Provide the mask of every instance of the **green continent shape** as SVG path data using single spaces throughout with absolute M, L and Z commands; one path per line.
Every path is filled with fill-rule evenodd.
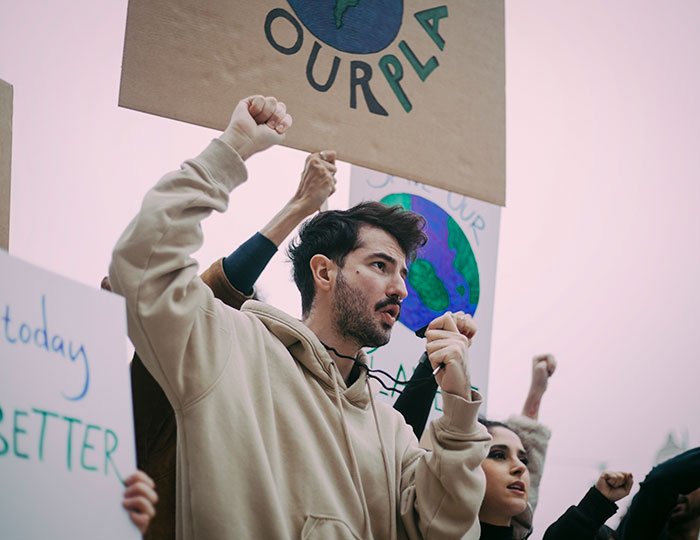
M 336 0 L 335 5 L 334 12 L 336 28 L 339 29 L 342 27 L 344 14 L 351 7 L 357 6 L 360 0 Z
M 443 282 L 437 275 L 434 267 L 429 261 L 419 258 L 412 263 L 409 271 L 408 280 L 410 284 L 416 291 L 423 305 L 432 310 L 438 312 L 446 310 L 449 306 L 449 294 Z
M 381 203 L 391 206 L 397 205 L 400 206 L 406 210 L 411 210 L 411 195 L 404 193 L 396 193 L 385 196 L 381 199 Z
M 457 250 L 453 262 L 453 266 L 464 278 L 469 286 L 469 304 L 478 305 L 480 294 L 480 287 L 478 267 L 471 247 L 463 232 L 455 220 L 451 217 L 448 218 L 448 248 Z

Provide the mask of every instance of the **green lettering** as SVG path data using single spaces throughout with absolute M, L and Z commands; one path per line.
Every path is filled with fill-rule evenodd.
M 397 57 L 388 53 L 379 60 L 379 66 L 392 90 L 406 112 L 410 112 L 412 108 L 410 101 L 401 87 L 400 82 L 403 77 L 403 69 L 401 64 Z
M 404 39 L 399 43 L 399 47 L 406 57 L 418 75 L 422 83 L 438 65 L 438 59 L 434 56 L 430 57 L 426 63 L 422 64 L 408 45 Z
M 25 411 L 15 410 L 14 413 L 13 438 L 13 449 L 15 456 L 25 459 L 29 459 L 29 455 L 21 452 L 18 449 L 18 445 L 17 436 L 20 432 L 26 434 L 26 430 L 22 429 L 18 426 L 18 416 L 28 416 L 28 413 Z
M 81 452 L 81 465 L 85 470 L 89 470 L 96 471 L 98 466 L 89 466 L 85 464 L 85 453 L 86 449 L 94 449 L 94 447 L 87 442 L 90 430 L 93 429 L 99 430 L 102 429 L 98 426 L 89 424 L 86 426 Z
M 435 410 L 439 412 L 443 412 L 438 403 L 438 397 L 442 398 L 440 389 L 438 386 L 434 400 L 434 410 Z
M 67 448 L 67 466 L 68 470 L 72 470 L 72 428 L 74 423 L 82 423 L 82 421 L 78 419 L 65 416 L 62 416 L 64 420 L 68 421 L 69 425 L 68 425 Z
M 9 450 L 9 444 L 5 438 L 1 435 L 0 436 L 0 440 L 4 446 L 3 447 L 1 451 L 0 449 L 0 456 L 6 455 Z M 0 422 L 2 422 L 3 418 L 3 412 L 1 406 L 0 408 Z
M 39 446 L 39 458 L 41 462 L 43 460 L 44 438 L 45 434 L 46 420 L 47 416 L 51 416 L 57 418 L 60 416 L 58 414 L 47 411 L 37 409 L 33 407 L 33 412 L 37 413 L 42 415 L 42 421 L 40 433 Z
M 439 20 L 448 16 L 447 6 L 441 6 L 425 10 L 415 13 L 415 17 L 424 29 L 441 51 L 444 50 L 445 41 L 438 32 Z
M 407 381 L 407 377 L 404 369 L 403 364 L 399 364 L 399 367 L 397 371 L 396 378 L 395 376 L 396 381 L 406 382 Z M 395 393 L 396 387 L 396 383 L 395 383 L 391 391 L 391 397 L 393 397 Z
M 121 477 L 115 464 L 112 459 L 112 453 L 117 450 L 118 442 L 118 437 L 111 429 L 105 428 L 104 448 L 105 450 L 104 473 L 106 476 L 108 473 L 108 464 L 111 463 L 115 473 L 120 482 L 125 483 Z M 111 445 L 107 442 L 110 437 L 113 439 Z

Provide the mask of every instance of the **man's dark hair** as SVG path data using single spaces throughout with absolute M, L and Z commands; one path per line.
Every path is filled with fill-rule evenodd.
M 394 237 L 408 260 L 413 259 L 417 249 L 427 243 L 427 237 L 423 230 L 426 221 L 421 215 L 404 209 L 400 206 L 390 206 L 374 201 L 361 203 L 347 210 L 322 212 L 303 223 L 299 230 L 298 237 L 289 244 L 288 254 L 293 264 L 293 277 L 301 295 L 303 316 L 308 316 L 315 296 L 315 286 L 310 267 L 310 259 L 317 254 L 321 254 L 332 260 L 342 268 L 347 255 L 359 247 L 359 231 L 364 226 L 371 226 L 382 230 Z

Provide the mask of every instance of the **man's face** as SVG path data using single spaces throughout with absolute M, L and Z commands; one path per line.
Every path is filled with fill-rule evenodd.
M 346 256 L 344 265 L 338 271 L 333 294 L 335 303 L 332 314 L 333 323 L 336 329 L 343 337 L 353 340 L 359 347 L 374 347 L 384 345 L 389 341 L 392 328 L 400 314 L 400 303 L 407 295 L 405 280 L 407 273 L 404 254 L 396 240 L 383 230 L 367 226 L 359 230 L 360 246 Z

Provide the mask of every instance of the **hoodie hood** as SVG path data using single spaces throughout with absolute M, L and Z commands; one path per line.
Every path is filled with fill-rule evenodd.
M 259 301 L 249 300 L 241 306 L 241 311 L 251 313 L 261 321 L 267 328 L 288 350 L 293 357 L 321 383 L 331 396 L 336 385 L 345 399 L 351 404 L 362 409 L 369 407 L 369 386 L 367 382 L 367 370 L 361 370 L 358 378 L 348 388 L 335 363 L 317 337 L 305 324 L 274 307 Z M 366 364 L 366 355 L 361 351 L 357 359 Z
M 512 522 L 513 536 L 513 540 L 523 540 L 528 538 L 532 534 L 533 512 L 529 502 L 525 510 L 517 516 L 515 516 Z

